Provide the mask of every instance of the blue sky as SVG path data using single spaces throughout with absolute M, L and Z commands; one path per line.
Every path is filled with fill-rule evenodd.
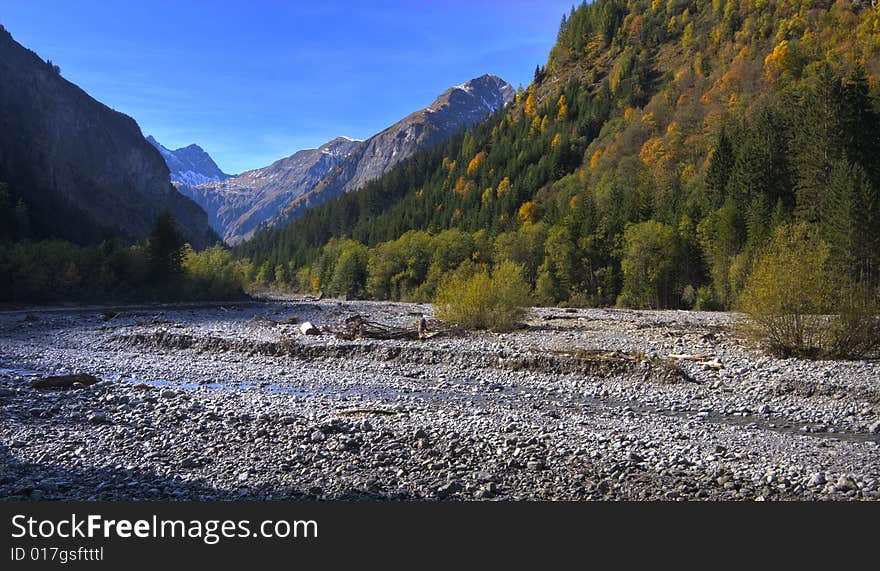
M 332 1 L 306 2 L 258 0 L 243 1 L 93 0 L 3 0 L 0 21 L 20 43 L 61 66 L 62 75 L 108 105 L 134 117 L 143 129 L 171 149 L 196 142 L 206 149 L 226 172 L 234 173 L 263 166 L 300 149 L 315 147 L 339 134 L 364 139 L 413 111 L 428 105 L 447 87 L 490 72 L 516 85 L 530 83 L 536 64 L 544 63 L 555 38 L 562 14 L 570 9 L 572 2 L 522 0 Z

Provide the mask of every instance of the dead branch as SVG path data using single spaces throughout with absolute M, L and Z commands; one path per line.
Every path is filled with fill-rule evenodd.
M 382 415 L 389 416 L 399 414 L 399 411 L 391 410 L 367 408 L 357 408 L 353 409 L 340 410 L 338 414 L 347 416 L 368 415 Z
M 421 317 L 413 327 L 402 327 L 390 325 L 368 320 L 358 313 L 345 319 L 342 326 L 331 330 L 339 339 L 351 340 L 359 338 L 382 339 L 387 340 L 394 339 L 417 340 L 425 340 L 457 331 L 456 328 L 435 329 L 437 322 L 430 322 Z

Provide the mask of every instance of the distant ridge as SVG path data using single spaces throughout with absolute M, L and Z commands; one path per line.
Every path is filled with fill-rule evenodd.
M 194 185 L 181 186 L 180 191 L 193 199 L 208 212 L 212 227 L 231 245 L 251 238 L 260 227 L 284 224 L 307 209 L 345 192 L 357 190 L 368 182 L 381 176 L 396 164 L 420 150 L 444 143 L 456 134 L 484 120 L 513 100 L 515 92 L 512 86 L 496 76 L 484 75 L 457 86 L 447 89 L 428 107 L 415 112 L 365 141 L 340 136 L 316 149 L 300 151 L 271 165 L 222 180 Z
M 191 186 L 213 182 L 219 182 L 227 179 L 231 176 L 221 171 L 210 155 L 199 146 L 195 144 L 173 150 L 169 150 L 150 135 L 146 139 L 160 152 L 169 168 L 172 182 Z

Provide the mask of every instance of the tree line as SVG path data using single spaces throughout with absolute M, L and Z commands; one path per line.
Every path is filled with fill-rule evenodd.
M 131 246 L 116 239 L 106 240 L 96 245 L 85 246 L 58 239 L 31 239 L 28 210 L 22 201 L 11 202 L 8 186 L 0 183 L 0 303 L 16 303 L 166 301 L 241 298 L 252 281 L 251 264 L 234 258 L 228 250 L 218 245 L 197 253 L 183 241 L 175 221 L 167 212 L 157 219 L 154 231 L 149 239 Z

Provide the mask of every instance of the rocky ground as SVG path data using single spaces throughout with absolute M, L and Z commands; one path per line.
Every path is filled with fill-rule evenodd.
M 0 312 L 0 499 L 502 499 L 578 500 L 583 499 L 880 499 L 880 362 L 817 362 L 768 358 L 736 338 L 731 314 L 583 309 L 536 309 L 529 314 L 527 328 L 509 334 L 465 333 L 420 341 L 364 339 L 342 340 L 326 332 L 354 313 L 385 324 L 411 325 L 432 312 L 427 305 L 329 301 L 282 301 L 221 305 L 19 310 Z M 59 390 L 30 388 L 37 377 L 81 372 L 102 378 L 96 385 Z M 305 337 L 298 330 L 303 321 L 313 322 L 325 334 Z

